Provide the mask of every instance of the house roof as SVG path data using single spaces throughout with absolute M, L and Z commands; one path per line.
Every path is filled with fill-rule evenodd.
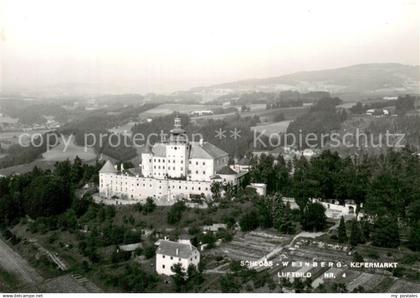
M 240 159 L 237 163 L 239 165 L 250 165 L 250 160 L 248 158 L 244 157 Z
M 116 173 L 118 172 L 117 169 L 114 168 L 114 166 L 111 161 L 108 160 L 102 168 L 101 167 L 100 173 Z
M 119 249 L 121 249 L 123 251 L 130 252 L 134 251 L 139 248 L 142 248 L 143 247 L 142 243 L 139 242 L 139 243 L 128 244 L 124 245 L 119 245 Z
M 156 253 L 175 257 L 184 258 L 189 258 L 191 257 L 193 252 L 198 250 L 197 249 L 197 248 L 192 245 L 166 240 L 160 240 L 159 245 L 159 246 Z
M 182 234 L 179 236 L 179 240 L 191 240 L 191 236 L 188 234 Z
M 217 159 L 223 157 L 228 156 L 228 153 L 222 150 L 216 146 L 210 143 L 206 142 L 204 142 L 201 144 L 197 142 L 192 142 L 191 145 L 190 158 L 193 159 Z
M 237 173 L 228 166 L 226 166 L 222 168 L 218 171 L 217 170 L 217 174 L 222 175 L 236 175 Z

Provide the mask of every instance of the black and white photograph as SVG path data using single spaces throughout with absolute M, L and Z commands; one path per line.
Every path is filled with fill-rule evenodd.
M 129 294 L 260 295 L 340 295 L 397 298 L 417 298 L 420 294 L 420 0 L 21 0 L 0 0 L 0 298 L 87 297 L 94 295 L 124 297 Z

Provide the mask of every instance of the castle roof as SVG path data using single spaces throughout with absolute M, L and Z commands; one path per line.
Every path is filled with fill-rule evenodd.
M 159 254 L 166 255 L 174 257 L 183 258 L 189 258 L 191 257 L 193 252 L 198 250 L 195 246 L 188 244 L 182 243 L 166 240 L 160 240 L 159 242 L 159 246 L 156 253 Z
M 228 166 L 225 166 L 222 168 L 218 171 L 217 170 L 217 174 L 222 175 L 236 175 L 237 173 Z
M 151 147 L 148 143 L 147 145 L 146 143 L 145 148 L 143 152 L 144 153 L 152 153 L 151 148 Z
M 250 165 L 250 160 L 246 157 L 244 157 L 240 159 L 237 163 L 239 165 Z
M 111 161 L 108 160 L 105 164 L 101 169 L 99 172 L 102 173 L 115 173 L 119 172 L 115 168 Z
M 227 156 L 229 154 L 227 153 L 216 146 L 210 143 L 206 142 L 201 143 L 193 142 L 191 144 L 190 158 L 193 159 L 216 159 Z
M 153 151 L 154 156 L 159 157 L 166 157 L 166 144 L 162 143 L 155 143 L 152 148 L 152 153 Z

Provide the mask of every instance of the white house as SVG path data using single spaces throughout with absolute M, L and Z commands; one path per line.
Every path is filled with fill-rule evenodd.
M 231 167 L 233 170 L 239 173 L 240 172 L 247 172 L 249 171 L 251 167 L 250 165 L 250 161 L 247 157 L 243 157 L 243 158 L 236 162 Z
M 251 183 L 248 187 L 255 189 L 257 194 L 261 196 L 265 196 L 267 192 L 267 185 L 264 183 Z
M 160 240 L 158 248 L 156 252 L 156 271 L 158 274 L 165 275 L 169 276 L 175 274 L 171 269 L 173 265 L 177 264 L 181 264 L 182 268 L 186 271 L 191 264 L 198 267 L 200 260 L 200 254 L 197 248 L 190 243 L 186 243 L 185 241 L 180 242 L 176 242 L 167 240 Z

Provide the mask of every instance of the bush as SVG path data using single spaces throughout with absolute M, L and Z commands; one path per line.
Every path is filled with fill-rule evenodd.
M 154 246 L 148 246 L 144 248 L 144 256 L 148 259 L 153 258 L 155 255 L 155 250 Z

